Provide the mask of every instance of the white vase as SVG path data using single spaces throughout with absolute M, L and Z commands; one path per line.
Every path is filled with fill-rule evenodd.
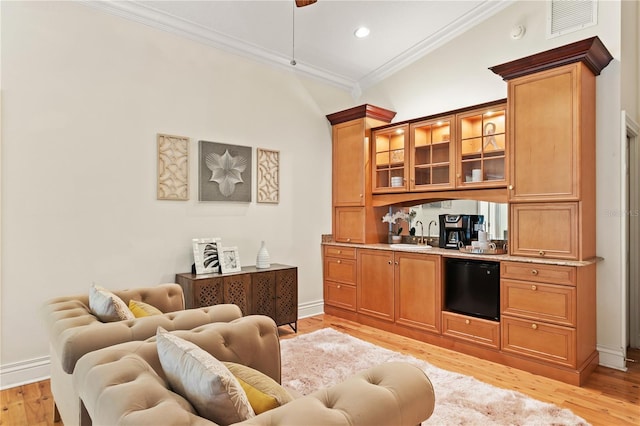
M 261 241 L 261 246 L 258 252 L 256 262 L 256 268 L 269 268 L 270 266 L 270 257 L 265 245 L 265 241 Z

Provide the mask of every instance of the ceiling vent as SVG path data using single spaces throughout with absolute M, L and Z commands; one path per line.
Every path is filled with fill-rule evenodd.
M 547 0 L 547 38 L 551 38 L 566 34 L 597 24 L 597 0 Z

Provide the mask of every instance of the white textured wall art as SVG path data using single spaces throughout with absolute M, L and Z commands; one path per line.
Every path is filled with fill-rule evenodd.
M 188 177 L 189 163 L 188 159 L 189 153 L 189 138 L 180 136 L 176 136 L 161 134 L 157 134 L 158 159 L 157 200 L 189 200 L 189 181 Z
M 279 151 L 269 150 L 257 148 L 257 201 L 261 203 L 279 203 Z

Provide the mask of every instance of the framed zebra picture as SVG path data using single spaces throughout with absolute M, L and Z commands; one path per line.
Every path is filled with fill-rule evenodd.
M 218 249 L 221 238 L 214 237 L 212 238 L 196 238 L 192 240 L 194 259 L 196 274 L 203 274 L 220 273 L 220 261 Z

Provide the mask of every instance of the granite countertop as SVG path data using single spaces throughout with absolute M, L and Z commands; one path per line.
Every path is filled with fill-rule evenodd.
M 322 245 L 332 245 L 365 249 L 384 250 L 398 251 L 412 253 L 438 255 L 446 257 L 456 258 L 477 259 L 493 261 L 510 261 L 531 263 L 557 265 L 572 266 L 585 266 L 604 260 L 600 257 L 595 257 L 591 259 L 581 261 L 558 259 L 517 256 L 505 254 L 476 254 L 466 253 L 453 249 L 445 249 L 437 247 L 416 249 L 418 248 L 406 248 L 394 247 L 390 244 L 381 243 L 365 244 L 343 243 L 333 242 L 323 236 Z

